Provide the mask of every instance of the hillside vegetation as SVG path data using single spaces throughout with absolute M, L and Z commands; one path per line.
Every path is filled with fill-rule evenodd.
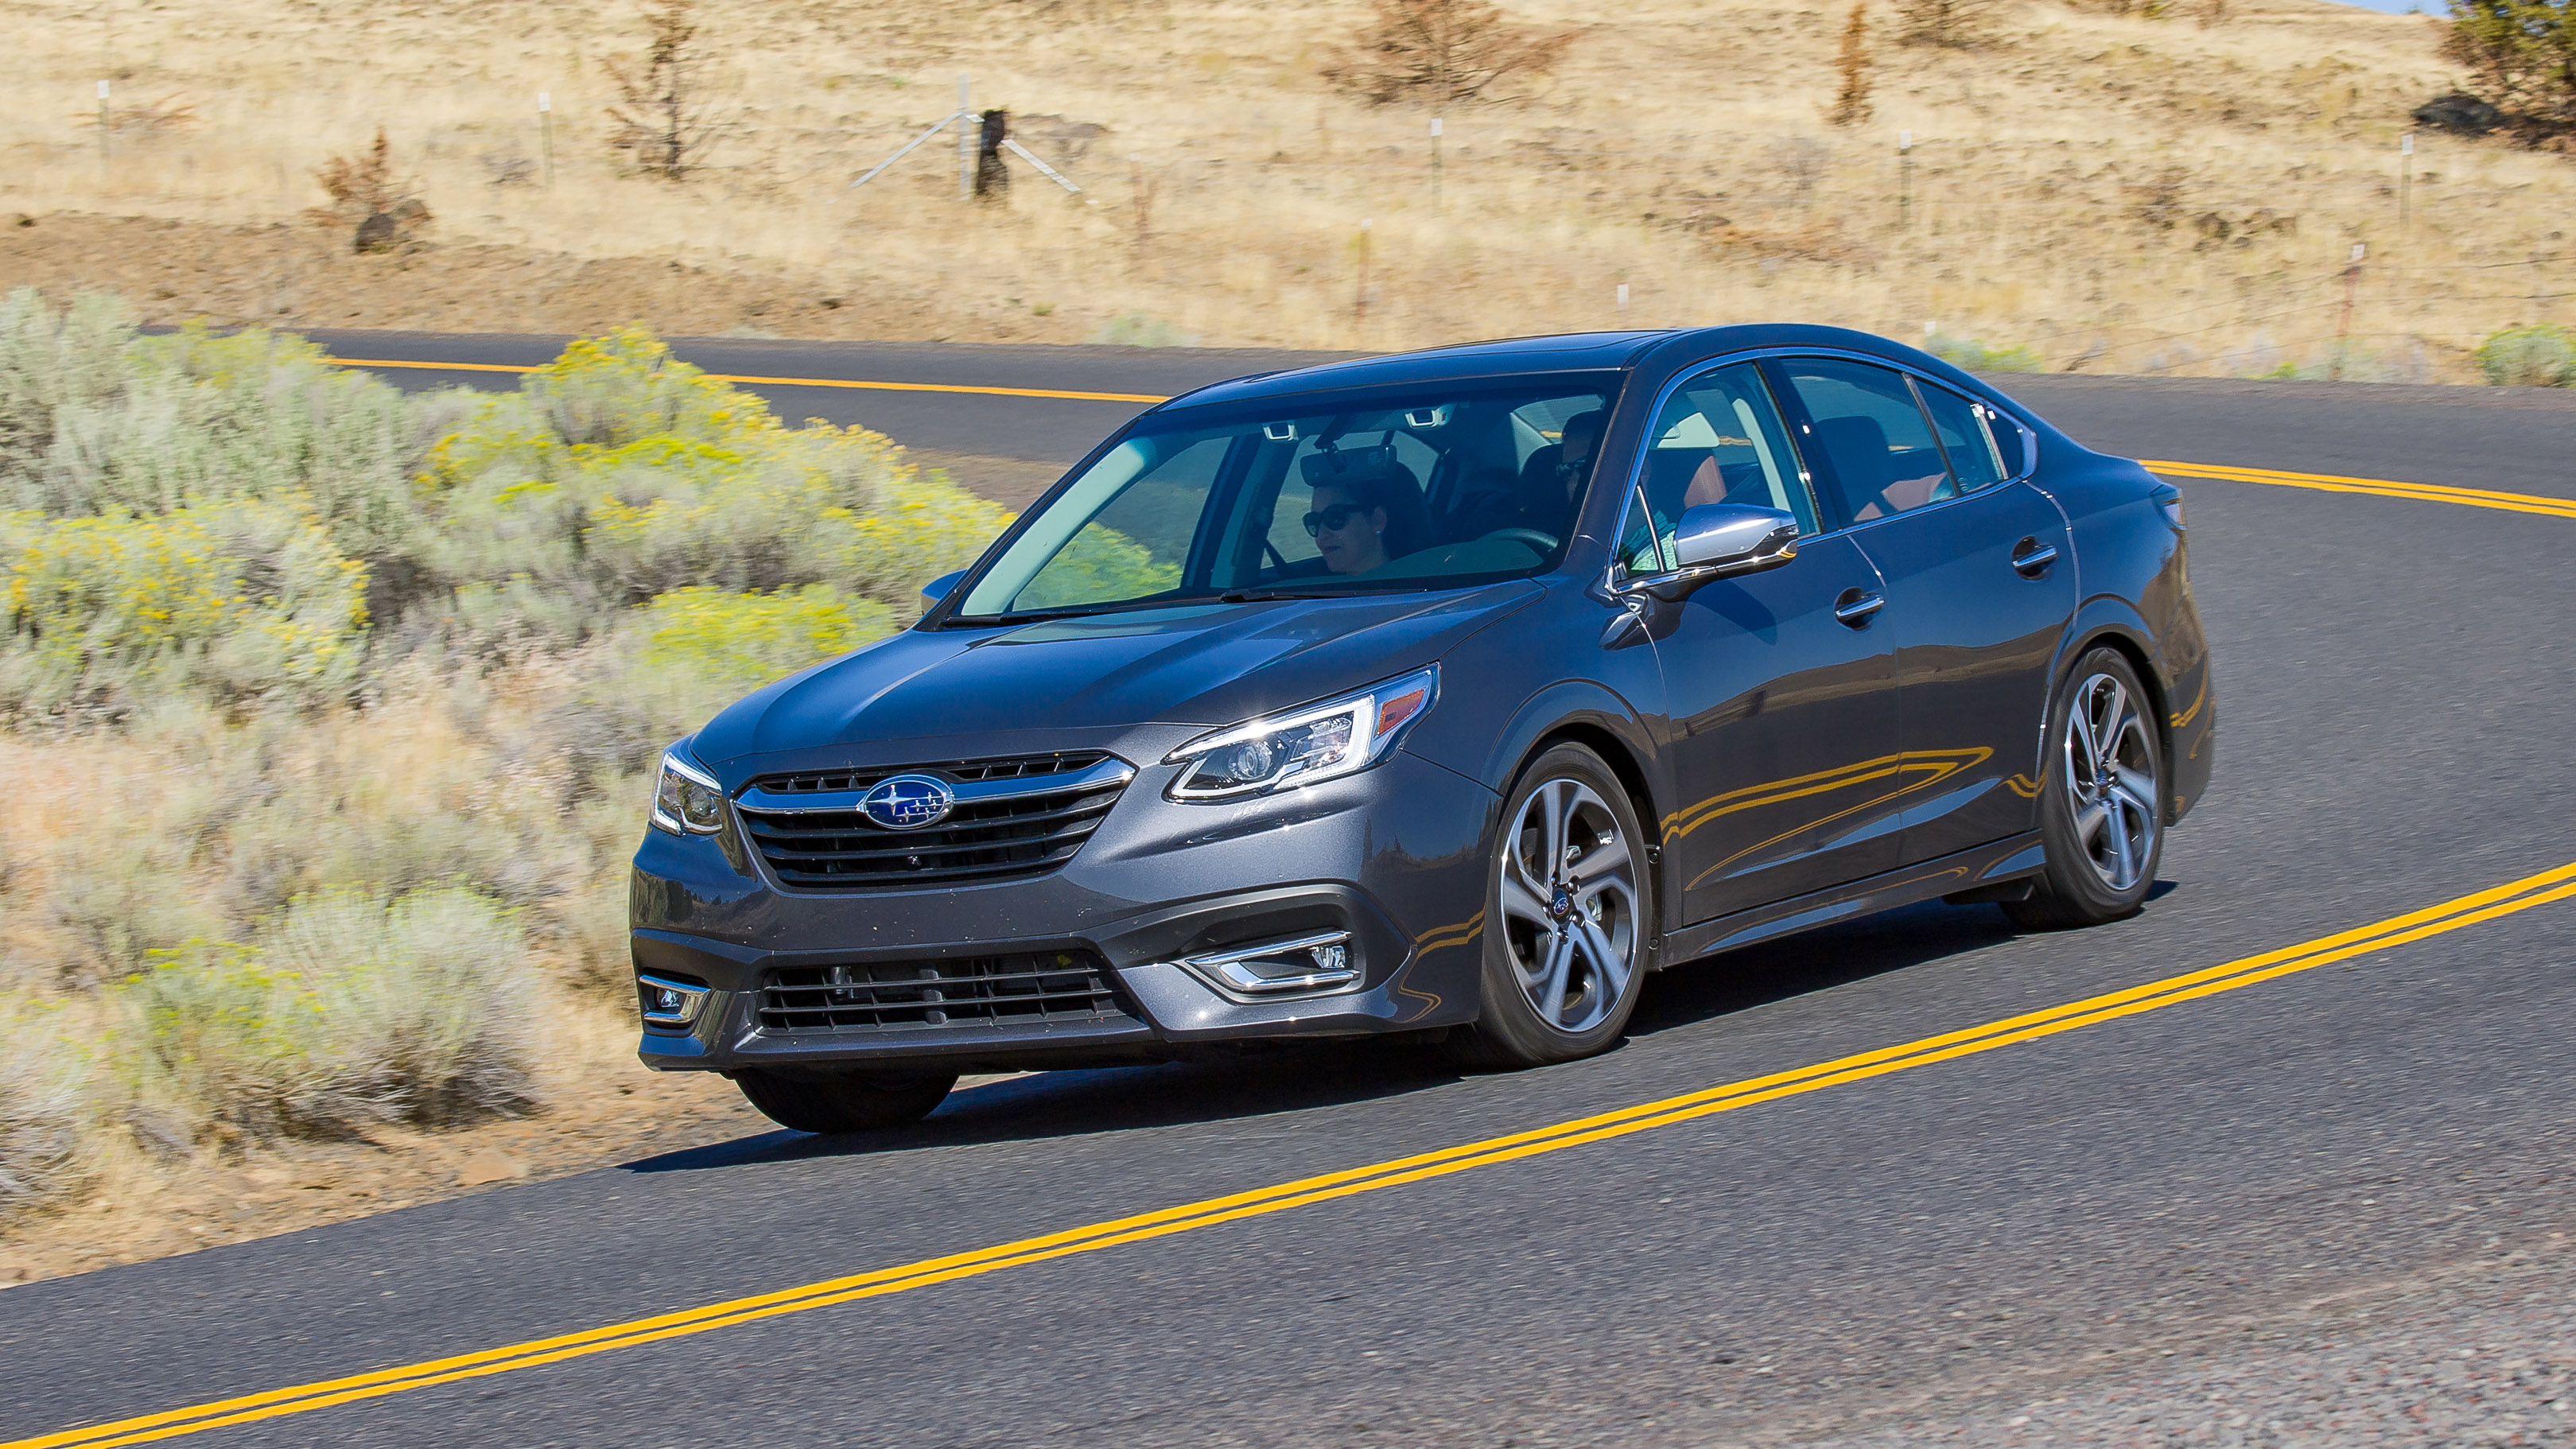
M 271 1144 L 450 1126 L 544 1109 L 549 1065 L 631 1009 L 624 884 L 659 748 L 749 688 L 884 635 L 927 578 L 964 563 L 1006 519 L 997 508 L 913 471 L 885 438 L 859 429 L 784 425 L 756 398 L 705 379 L 634 329 L 579 342 L 513 393 L 404 395 L 287 334 L 139 336 L 123 303 L 95 294 L 59 309 L 24 289 L 0 302 L 0 755 L 14 782 L 0 816 L 0 1230 L 64 1203 L 104 1173 L 147 1196 L 155 1167 L 255 1154 Z
M 2474 348 L 2501 328 L 2566 321 L 2571 160 L 2488 140 L 2420 131 L 2406 186 L 2398 146 L 2415 106 L 2462 83 L 2432 22 L 2308 0 L 2003 0 L 1954 45 L 1903 43 L 1895 0 L 1862 4 L 1867 93 L 1834 125 L 1849 7 L 1756 0 L 1643 0 L 1610 8 L 1511 0 L 1510 23 L 1564 42 L 1554 59 L 1445 109 L 1435 171 L 1430 109 L 1328 81 L 1369 24 L 1368 6 L 1299 0 L 1025 0 L 963 9 L 916 0 L 707 1 L 697 7 L 705 146 L 680 182 L 650 175 L 609 110 L 646 47 L 637 12 L 495 0 L 407 7 L 321 7 L 295 0 L 177 0 L 107 21 L 75 0 L 12 0 L 22 105 L 0 119 L 23 227 L 0 226 L 0 264 L 32 279 L 122 281 L 156 320 L 595 331 L 633 318 L 694 332 L 1385 347 L 1548 329 L 1793 318 L 1837 321 L 2049 367 L 2106 371 L 2475 380 Z M 1087 189 L 1072 197 L 1014 158 L 1006 198 L 959 200 L 955 146 L 942 136 L 857 193 L 846 183 L 954 107 L 961 73 L 978 104 L 1009 108 L 1016 137 Z M 328 157 L 364 157 L 378 129 L 425 210 L 376 256 L 305 219 Z M 93 85 L 104 66 L 115 86 L 103 148 Z M 116 230 L 99 217 L 146 217 L 169 231 Z M 536 98 L 551 96 L 551 184 Z

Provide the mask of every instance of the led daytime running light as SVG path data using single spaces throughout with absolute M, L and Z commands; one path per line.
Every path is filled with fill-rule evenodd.
M 1399 734 L 1426 710 L 1436 696 L 1437 669 L 1427 669 L 1368 690 L 1291 712 L 1264 717 L 1194 740 L 1167 756 L 1166 763 L 1190 765 L 1167 789 L 1168 797 L 1178 801 L 1210 801 L 1242 798 L 1344 776 L 1368 767 L 1389 752 Z

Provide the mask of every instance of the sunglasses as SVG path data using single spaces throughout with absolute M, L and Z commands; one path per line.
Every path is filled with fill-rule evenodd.
M 1357 505 L 1346 504 L 1331 506 L 1319 512 L 1310 512 L 1303 515 L 1302 522 L 1306 532 L 1313 537 L 1325 530 L 1340 531 L 1355 517 L 1370 511 Z

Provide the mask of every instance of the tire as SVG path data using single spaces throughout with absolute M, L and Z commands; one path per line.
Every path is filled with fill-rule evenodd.
M 2046 865 L 2027 899 L 2000 903 L 2010 919 L 2025 929 L 2054 930 L 2102 924 L 2137 912 L 2154 883 L 2164 841 L 2164 734 L 2151 700 L 2126 656 L 2106 646 L 2086 652 L 2064 679 L 2049 708 L 2040 806 Z
M 925 1117 L 943 1101 L 955 1084 L 955 1074 L 898 1077 L 853 1074 L 824 1077 L 793 1077 L 748 1070 L 736 1074 L 735 1082 L 752 1105 L 776 1123 L 792 1130 L 821 1135 L 837 1135 L 877 1131 L 909 1125 Z
M 1444 1046 L 1452 1061 L 1475 1068 L 1519 1068 L 1575 1059 L 1600 1052 L 1620 1036 L 1633 1010 L 1646 972 L 1648 944 L 1657 936 L 1653 872 L 1645 865 L 1645 840 L 1626 790 L 1596 754 L 1578 744 L 1561 744 L 1546 751 L 1513 782 L 1490 858 L 1483 941 L 1481 1013 L 1472 1025 L 1452 1032 Z

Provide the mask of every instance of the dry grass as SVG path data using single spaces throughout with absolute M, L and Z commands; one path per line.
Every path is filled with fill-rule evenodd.
M 314 201 L 311 167 L 366 143 L 380 123 L 439 216 L 434 253 L 385 266 L 506 268 L 538 255 L 634 259 L 758 276 L 732 326 L 799 334 L 1081 339 L 1133 311 L 1208 343 L 1378 347 L 1568 327 L 1802 318 L 2032 345 L 2051 367 L 2192 373 L 2324 369 L 2339 329 L 2353 337 L 2346 375 L 2469 379 L 2468 349 L 2497 328 L 2561 316 L 2572 163 L 2487 143 L 2420 137 L 2411 235 L 2399 235 L 2396 142 L 2412 106 L 2452 83 L 2427 22 L 2307 0 L 2245 0 L 2216 28 L 2026 1 L 2003 8 L 1990 50 L 1878 46 L 1872 123 L 1829 131 L 1837 13 L 1744 0 L 1639 0 L 1610 14 L 1556 0 L 1512 4 L 1518 22 L 1585 29 L 1557 74 L 1515 102 L 1449 115 L 1435 197 L 1426 114 L 1337 98 L 1317 76 L 1318 61 L 1366 21 L 1358 4 L 1065 0 L 962 11 L 917 0 L 704 5 L 721 98 L 742 108 L 742 129 L 686 187 L 620 174 L 604 109 L 615 97 L 603 62 L 641 49 L 636 14 L 512 3 L 319 11 L 283 0 L 184 0 L 109 20 L 74 0 L 14 4 L 22 104 L 0 119 L 16 207 L 255 226 L 290 218 Z M 1088 207 L 1023 170 L 1003 207 L 956 201 L 954 150 L 943 139 L 856 195 L 844 182 L 950 108 L 957 74 L 1022 118 L 1022 137 L 1092 188 Z M 126 95 L 182 96 L 200 122 L 97 148 L 91 82 L 105 69 Z M 538 91 L 554 96 L 556 185 L 536 185 Z M 284 276 L 235 310 L 295 321 L 298 288 Z M 276 272 L 287 250 L 235 247 L 204 264 Z M 1909 226 L 1898 227 L 1898 130 L 1915 136 Z M 2347 329 L 2341 275 L 2354 242 L 2370 247 Z M 632 306 L 665 326 L 690 303 L 653 288 Z M 1089 142 L 1054 143 L 1042 114 L 1107 129 Z M 1369 222 L 1367 306 L 1358 293 L 1362 223 Z M 1149 188 L 1152 214 L 1141 244 L 1132 201 Z

